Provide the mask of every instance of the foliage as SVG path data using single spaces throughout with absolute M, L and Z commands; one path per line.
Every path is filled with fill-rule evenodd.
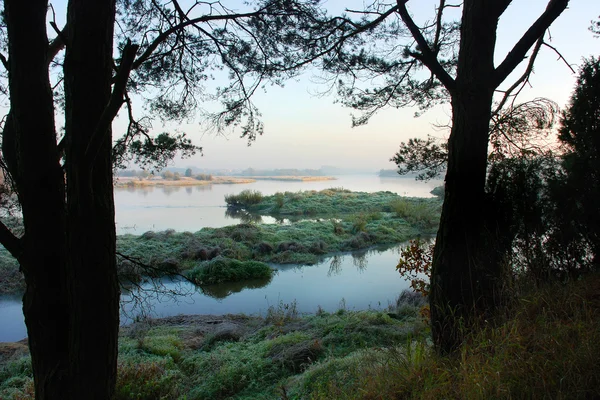
M 424 296 L 428 296 L 429 292 L 429 285 L 431 274 L 431 267 L 433 255 L 434 242 L 429 242 L 417 239 L 409 241 L 409 245 L 402 250 L 399 261 L 396 268 L 403 277 L 410 280 L 410 284 L 413 289 Z
M 518 158 L 530 158 L 549 153 L 551 149 L 548 143 L 558 116 L 558 105 L 549 99 L 537 98 L 523 103 L 512 104 L 504 108 L 499 104 L 494 112 L 488 136 L 491 148 L 488 155 L 488 160 L 492 165 L 505 159 Z M 402 175 L 419 172 L 416 176 L 417 180 L 429 180 L 440 176 L 446 169 L 448 157 L 448 145 L 446 140 L 429 135 L 427 139 L 413 138 L 400 144 L 400 148 L 390 160 L 398 165 L 398 173 Z
M 589 29 L 590 29 L 591 33 L 592 31 L 596 37 L 600 37 L 600 16 L 598 21 L 592 21 L 592 24 Z
M 571 234 L 573 240 L 587 242 L 596 258 L 600 255 L 600 216 L 597 205 L 597 200 L 600 193 L 600 163 L 598 156 L 600 149 L 600 127 L 597 122 L 600 118 L 600 58 L 591 58 L 584 63 L 580 70 L 575 90 L 571 97 L 568 109 L 562 114 L 559 139 L 567 148 L 562 161 L 562 165 L 565 172 L 564 183 L 557 182 L 553 192 L 558 199 L 557 218 L 562 221 L 561 227 L 563 232 Z
M 249 190 L 245 190 L 236 195 L 225 195 L 225 201 L 228 206 L 244 207 L 247 208 L 254 205 L 259 204 L 263 199 L 263 195 L 259 191 Z
M 213 179 L 213 175 L 211 174 L 199 174 L 195 176 L 195 179 L 203 181 L 212 181 Z
M 445 195 L 445 189 L 443 185 L 442 186 L 438 186 L 431 190 L 430 193 L 435 196 L 441 199 L 443 199 Z
M 203 262 L 187 272 L 187 277 L 199 285 L 206 285 L 254 279 L 271 278 L 273 271 L 267 264 L 256 261 L 240 261 L 219 256 L 209 261 Z
M 422 171 L 415 178 L 419 180 L 429 180 L 437 177 L 445 170 L 447 162 L 447 143 L 429 135 L 426 140 L 417 138 L 412 138 L 400 144 L 400 148 L 390 160 L 398 166 L 398 174 L 402 175 Z

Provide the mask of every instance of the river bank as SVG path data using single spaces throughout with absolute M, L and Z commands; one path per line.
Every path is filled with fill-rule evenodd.
M 473 399 L 506 398 L 598 398 L 600 394 L 600 365 L 597 361 L 600 345 L 600 277 L 596 274 L 568 284 L 553 283 L 534 290 L 528 282 L 521 282 L 521 294 L 478 332 L 467 337 L 455 356 L 442 357 L 435 355 L 431 346 L 428 326 L 421 314 L 423 299 L 406 293 L 388 310 L 349 311 L 341 305 L 338 311 L 299 315 L 293 302 L 275 304 L 264 317 L 237 315 L 213 316 L 184 316 L 142 320 L 120 330 L 119 355 L 116 399 L 142 398 L 147 399 L 362 399 L 389 398 L 424 399 L 447 398 Z M 0 399 L 33 399 L 31 367 L 25 342 L 0 344 Z
M 211 176 L 199 178 L 179 176 L 175 179 L 165 179 L 159 176 L 153 176 L 148 178 L 132 177 L 115 177 L 115 187 L 120 188 L 160 187 L 162 186 L 175 187 L 182 187 L 199 186 L 229 184 L 244 184 L 253 183 L 259 180 L 291 182 L 306 182 L 335 180 L 337 178 L 325 176 L 246 176 L 242 177 L 228 176 Z

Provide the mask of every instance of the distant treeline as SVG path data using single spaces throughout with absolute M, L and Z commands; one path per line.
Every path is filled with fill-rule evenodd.
M 117 172 L 117 176 L 124 177 L 137 177 L 146 178 L 153 174 L 145 170 L 138 170 L 128 169 L 126 170 L 120 170 Z
M 261 170 L 252 168 L 248 168 L 240 172 L 235 173 L 231 175 L 238 176 L 325 176 L 321 169 L 273 169 Z

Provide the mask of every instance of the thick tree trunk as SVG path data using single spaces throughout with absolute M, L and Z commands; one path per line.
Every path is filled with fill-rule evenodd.
M 46 24 L 47 1 L 5 0 L 5 17 L 9 40 L 9 83 L 11 108 L 3 133 L 3 153 L 9 169 L 15 181 L 24 217 L 25 237 L 22 254 L 18 258 L 27 284 L 23 307 L 28 336 L 34 376 L 36 399 L 65 399 L 67 390 L 69 313 L 66 286 L 66 258 L 64 177 L 59 161 L 54 122 L 54 107 L 47 66 L 48 41 L 45 28 Z
M 445 180 L 445 196 L 434 254 L 431 282 L 431 297 L 432 331 L 435 345 L 440 352 L 449 353 L 459 345 L 466 330 L 480 314 L 493 311 L 498 281 L 498 267 L 493 260 L 487 259 L 484 255 L 486 248 L 485 216 L 486 204 L 484 189 L 486 176 L 488 135 L 494 86 L 493 79 L 494 66 L 493 62 L 496 34 L 497 17 L 487 9 L 486 2 L 473 0 L 464 2 L 461 35 L 460 49 L 455 91 L 452 95 L 453 119 L 448 151 L 448 168 Z
M 119 321 L 119 288 L 116 274 L 114 210 L 110 127 L 99 133 L 106 138 L 92 153 L 88 147 L 97 130 L 99 120 L 108 103 L 111 91 L 113 35 L 115 12 L 115 0 L 70 0 L 68 10 L 68 40 L 65 61 L 66 127 L 67 144 L 66 149 L 68 232 L 70 278 L 72 282 L 71 305 L 70 367 L 72 378 L 72 399 L 109 399 L 113 395 L 116 380 L 117 340 Z

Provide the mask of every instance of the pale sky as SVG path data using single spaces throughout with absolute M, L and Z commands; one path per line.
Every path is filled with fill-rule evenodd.
M 376 169 L 396 167 L 389 161 L 401 142 L 413 137 L 425 137 L 429 134 L 440 136 L 444 134 L 432 125 L 448 123 L 450 116 L 450 105 L 441 106 L 427 112 L 419 118 L 414 118 L 415 109 L 388 109 L 380 112 L 365 126 L 352 128 L 350 114 L 354 111 L 334 103 L 334 95 L 324 98 L 311 95 L 323 89 L 315 84 L 308 72 L 296 81 L 287 83 L 284 88 L 271 87 L 266 94 L 261 93 L 254 99 L 263 114 L 265 133 L 249 147 L 245 140 L 239 138 L 239 132 L 234 131 L 226 137 L 203 134 L 196 124 L 181 127 L 195 142 L 204 147 L 204 156 L 175 161 L 175 166 L 193 166 L 201 168 L 318 168 L 323 165 Z M 600 16 L 600 0 L 571 0 L 569 8 L 561 15 L 551 28 L 551 42 L 577 70 L 583 58 L 593 55 L 600 56 L 600 41 L 588 29 L 592 20 Z M 530 87 L 520 96 L 521 101 L 543 96 L 554 100 L 562 107 L 566 105 L 577 79 L 551 49 L 543 48 L 538 58 Z M 515 0 L 500 21 L 497 46 L 497 57 L 500 61 L 534 20 L 543 12 L 548 0 Z M 430 17 L 437 1 L 411 0 L 407 5 L 418 23 Z M 338 11 L 342 6 L 360 8 L 362 2 L 331 0 L 326 5 Z
M 265 132 L 248 148 L 246 139 L 239 139 L 240 131 L 232 131 L 225 135 L 205 134 L 197 122 L 175 127 L 181 131 L 186 132 L 194 143 L 204 148 L 204 155 L 182 160 L 178 159 L 172 164 L 179 167 L 216 168 L 318 168 L 323 165 L 377 170 L 396 167 L 389 161 L 401 142 L 413 137 L 425 137 L 429 134 L 443 136 L 446 132 L 441 132 L 433 126 L 447 124 L 450 118 L 450 106 L 444 105 L 428 111 L 419 118 L 414 118 L 415 109 L 388 109 L 381 111 L 365 126 L 352 128 L 350 115 L 354 111 L 334 103 L 335 96 L 318 97 L 313 94 L 324 90 L 313 81 L 318 71 L 309 71 L 297 79 L 286 83 L 285 87 L 269 87 L 267 93 L 258 93 L 254 99 L 262 114 Z M 583 57 L 600 56 L 600 38 L 596 38 L 588 29 L 592 20 L 600 16 L 600 0 L 571 0 L 569 7 L 551 27 L 551 42 L 577 71 Z M 558 103 L 561 107 L 565 106 L 574 87 L 576 78 L 551 49 L 543 47 L 538 58 L 530 86 L 522 94 L 519 100 L 523 101 L 538 97 L 547 97 Z M 535 19 L 543 12 L 549 0 L 514 0 L 500 20 L 497 43 L 497 65 Z M 409 0 L 407 6 L 418 25 L 432 18 L 437 0 Z M 370 2 L 357 0 L 329 0 L 324 4 L 333 13 L 339 13 L 345 8 L 361 9 Z M 59 22 L 64 21 L 64 0 L 53 1 Z M 234 9 L 243 7 L 241 0 L 223 0 Z M 122 120 L 114 123 L 115 132 L 122 132 L 124 126 Z M 157 133 L 174 127 L 164 127 L 158 122 L 153 125 Z M 509 86 L 516 73 L 503 84 L 504 89 Z

